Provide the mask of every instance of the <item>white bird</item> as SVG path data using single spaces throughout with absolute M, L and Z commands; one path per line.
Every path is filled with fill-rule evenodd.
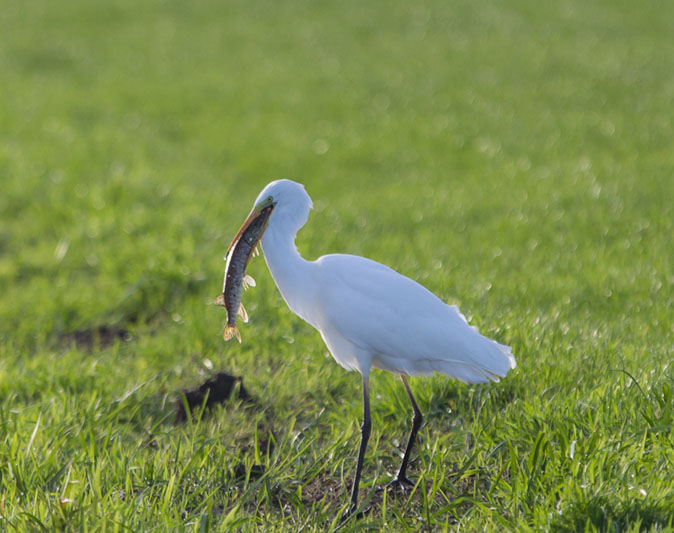
M 456 306 L 446 304 L 420 284 L 377 262 L 355 255 L 329 254 L 310 262 L 301 257 L 295 246 L 296 234 L 308 219 L 313 202 L 302 185 L 290 180 L 278 180 L 268 184 L 259 195 L 252 211 L 240 230 L 239 235 L 259 216 L 268 217 L 266 229 L 261 238 L 262 249 L 270 272 L 283 298 L 291 310 L 318 331 L 335 360 L 347 370 L 357 370 L 362 376 L 364 414 L 356 469 L 351 495 L 351 511 L 357 508 L 358 492 L 363 459 L 371 429 L 369 390 L 369 377 L 372 367 L 399 374 L 413 408 L 413 422 L 402 463 L 392 484 L 403 488 L 412 482 L 405 476 L 411 451 L 422 420 L 422 414 L 409 387 L 407 376 L 431 375 L 436 372 L 470 383 L 497 381 L 516 365 L 511 348 L 481 335 L 465 318 Z

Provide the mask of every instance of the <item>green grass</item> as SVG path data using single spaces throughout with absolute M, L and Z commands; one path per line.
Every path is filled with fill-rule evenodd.
M 418 483 L 410 498 L 384 498 L 373 489 L 389 480 L 399 461 L 412 415 L 398 378 L 378 371 L 372 377 L 373 429 L 360 493 L 372 510 L 342 530 L 674 531 L 673 369 L 674 203 L 674 4 L 666 2 L 512 0 L 396 2 L 89 1 L 8 0 L 0 14 L 0 530 L 165 531 L 322 531 L 332 527 L 347 503 L 359 437 L 361 380 L 333 362 L 317 333 L 287 310 L 260 258 L 249 267 L 259 286 L 244 296 L 252 322 L 242 327 L 243 344 L 222 342 L 223 311 L 207 304 L 220 290 L 224 249 L 265 183 L 284 176 L 304 182 L 316 206 L 297 243 L 306 258 L 337 251 L 362 254 L 390 265 L 461 308 L 484 333 L 513 346 L 519 367 L 499 384 L 468 386 L 440 376 L 410 381 L 426 416 L 409 473 Z M 242 376 L 257 404 L 229 403 L 188 424 L 173 426 L 177 391 L 197 385 L 218 369 Z M 63 340 L 75 330 L 94 331 L 103 326 L 126 329 L 131 339 L 76 346 Z

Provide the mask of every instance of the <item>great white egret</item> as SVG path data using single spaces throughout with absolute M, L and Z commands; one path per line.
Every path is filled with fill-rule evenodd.
M 340 254 L 325 255 L 314 261 L 308 261 L 301 257 L 295 246 L 295 236 L 307 220 L 313 202 L 302 185 L 290 180 L 278 180 L 268 184 L 259 195 L 250 214 L 232 242 L 228 254 L 251 225 L 262 228 L 261 245 L 270 272 L 283 298 L 291 310 L 318 331 L 335 360 L 346 369 L 359 371 L 362 377 L 363 397 L 363 421 L 355 475 L 351 495 L 351 510 L 356 509 L 363 459 L 371 429 L 369 390 L 370 368 L 378 368 L 399 374 L 413 409 L 412 426 L 401 465 L 392 484 L 403 487 L 411 483 L 406 474 L 411 451 L 422 422 L 422 415 L 407 381 L 407 376 L 430 375 L 437 372 L 465 382 L 497 381 L 516 365 L 511 348 L 481 335 L 474 326 L 470 326 L 456 306 L 448 305 L 418 283 L 377 262 L 359 256 Z

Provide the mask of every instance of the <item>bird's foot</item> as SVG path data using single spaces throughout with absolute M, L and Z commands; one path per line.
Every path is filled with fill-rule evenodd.
M 384 487 L 388 491 L 392 490 L 395 492 L 401 492 L 406 495 L 408 491 L 416 484 L 403 475 L 397 475 L 393 480 Z
M 347 521 L 352 519 L 359 520 L 363 518 L 365 512 L 369 510 L 369 507 L 365 509 L 360 509 L 357 505 L 352 503 L 349 507 L 340 517 L 339 521 L 340 527 L 344 525 Z

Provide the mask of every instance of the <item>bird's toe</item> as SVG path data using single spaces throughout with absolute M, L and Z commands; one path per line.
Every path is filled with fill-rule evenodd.
M 390 482 L 385 486 L 385 489 L 391 491 L 391 490 L 405 494 L 416 484 L 405 476 L 398 475 Z
M 363 518 L 364 514 L 370 510 L 369 506 L 364 509 L 361 509 L 356 505 L 352 503 L 346 511 L 342 513 L 339 519 L 338 523 L 342 526 L 347 522 L 352 519 L 359 520 Z

